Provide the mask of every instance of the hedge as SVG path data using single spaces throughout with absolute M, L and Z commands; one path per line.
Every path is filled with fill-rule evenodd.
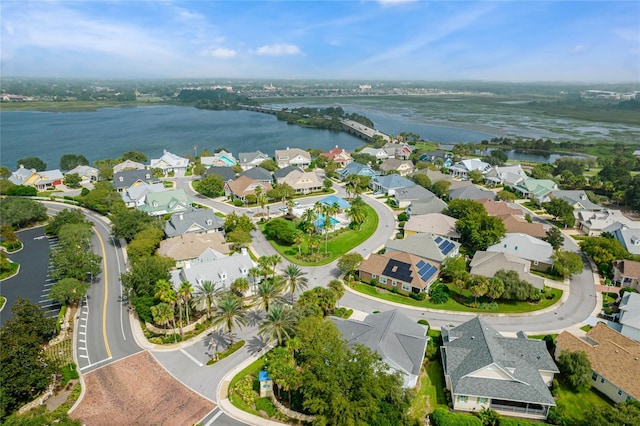
M 450 412 L 445 408 L 439 407 L 432 413 L 431 418 L 434 426 L 482 426 L 482 422 L 479 418 L 472 415 L 459 413 L 454 413 Z

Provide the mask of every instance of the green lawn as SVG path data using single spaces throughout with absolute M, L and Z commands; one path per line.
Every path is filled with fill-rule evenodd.
M 273 240 L 269 240 L 272 245 L 278 252 L 283 257 L 295 264 L 303 266 L 316 266 L 325 265 L 332 262 L 344 254 L 350 251 L 368 239 L 375 231 L 378 225 L 378 217 L 374 209 L 365 204 L 364 208 L 366 219 L 362 225 L 360 230 L 348 230 L 340 234 L 332 240 L 331 235 L 327 245 L 327 252 L 331 255 L 317 262 L 309 262 L 298 259 L 297 257 L 299 250 L 297 246 L 291 246 L 283 245 Z M 321 253 L 325 253 L 325 243 L 324 238 L 320 249 Z M 304 253 L 307 249 L 307 246 L 304 242 L 299 249 Z M 264 230 L 264 224 L 260 224 L 260 229 Z
M 423 301 L 415 300 L 403 295 L 384 292 L 384 290 L 362 283 L 357 282 L 353 284 L 356 291 L 376 297 L 384 300 L 416 307 L 445 310 L 465 312 L 488 313 L 521 313 L 532 312 L 549 307 L 557 302 L 560 298 L 563 292 L 558 289 L 550 289 L 554 297 L 550 299 L 543 298 L 539 303 L 535 304 L 519 301 L 498 301 L 498 309 L 494 310 L 477 309 L 466 306 L 459 303 L 451 296 L 445 304 L 433 304 L 428 299 Z M 451 293 L 461 292 L 465 294 L 465 290 L 460 290 L 450 285 Z
M 570 424 L 575 424 L 583 420 L 586 412 L 595 407 L 611 406 L 609 400 L 603 395 L 591 388 L 577 392 L 574 391 L 561 381 L 559 381 L 558 396 L 556 399 L 556 404 L 570 420 Z
M 416 390 L 416 394 L 409 409 L 409 416 L 414 419 L 420 421 L 428 414 L 432 412 L 439 406 L 447 407 L 446 400 L 443 388 L 443 374 L 442 367 L 439 361 L 426 361 L 421 372 L 420 379 L 420 386 Z

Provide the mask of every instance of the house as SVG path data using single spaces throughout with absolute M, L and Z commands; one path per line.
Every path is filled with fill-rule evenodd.
M 77 174 L 81 180 L 81 184 L 85 184 L 98 181 L 99 170 L 93 167 L 85 165 L 78 165 L 73 169 L 64 174 L 66 175 L 71 174 Z
M 393 200 L 398 207 L 402 208 L 406 208 L 413 202 L 420 201 L 429 200 L 433 198 L 438 198 L 432 192 L 419 185 L 415 185 L 401 188 L 395 190 L 393 196 Z
M 225 195 L 235 200 L 246 201 L 246 197 L 249 195 L 255 195 L 258 187 L 262 188 L 262 193 L 266 193 L 272 189 L 271 184 L 255 180 L 245 176 L 241 176 L 235 180 L 225 183 Z
M 223 233 L 203 234 L 188 233 L 179 235 L 161 241 L 158 250 L 159 255 L 170 257 L 176 261 L 176 268 L 182 268 L 186 262 L 196 260 L 206 249 L 211 249 L 224 255 L 228 255 L 231 250 L 231 244 L 226 243 Z
M 450 200 L 462 199 L 477 200 L 485 200 L 483 199 L 495 200 L 497 197 L 495 192 L 481 188 L 476 185 L 470 185 L 448 190 L 448 196 Z
M 424 162 L 437 163 L 441 163 L 443 167 L 447 168 L 451 166 L 453 157 L 453 153 L 448 153 L 443 150 L 436 150 L 434 151 L 430 151 L 422 153 L 419 158 L 419 161 Z
M 356 162 L 352 162 L 344 168 L 336 172 L 340 179 L 344 181 L 351 175 L 368 176 L 372 177 L 380 174 L 374 170 L 369 166 Z
M 118 192 L 124 192 L 128 189 L 139 185 L 143 183 L 150 184 L 155 183 L 159 183 L 159 179 L 153 177 L 150 170 L 138 169 L 128 169 L 114 173 L 113 184 Z
M 601 392 L 616 403 L 631 400 L 640 401 L 640 344 L 626 336 L 610 328 L 602 322 L 598 322 L 584 337 L 578 337 L 567 331 L 563 331 L 557 338 L 556 359 L 563 350 L 572 351 L 585 351 L 592 367 L 591 386 Z
M 374 176 L 371 180 L 370 185 L 372 189 L 375 193 L 383 193 L 388 195 L 393 196 L 397 190 L 404 188 L 411 187 L 417 185 L 413 181 L 401 176 L 397 174 L 389 174 L 391 175 L 379 176 Z
M 244 171 L 239 174 L 238 173 L 238 177 L 247 177 L 256 181 L 271 184 L 273 177 L 271 173 L 267 170 L 259 166 L 257 166 L 250 169 Z
M 157 183 L 149 184 L 145 182 L 139 182 L 138 184 L 125 188 L 123 192 L 119 192 L 127 208 L 128 207 L 137 207 L 142 206 L 145 202 L 146 198 L 149 193 L 154 193 L 167 191 L 167 190 L 162 183 Z
M 384 145 L 383 148 L 389 156 L 389 158 L 393 158 L 407 160 L 415 149 L 406 143 L 393 143 L 391 142 Z
M 460 240 L 460 235 L 456 230 L 456 219 L 452 217 L 439 213 L 432 213 L 428 214 L 411 216 L 405 224 L 404 231 L 405 238 L 408 236 L 416 234 L 425 233 L 439 235 L 454 240 Z
M 147 194 L 144 204 L 143 204 L 137 208 L 146 212 L 152 216 L 161 216 L 166 214 L 184 212 L 190 210 L 193 202 L 191 198 L 187 196 L 183 189 L 176 189 L 171 190 Z
M 624 226 L 631 228 L 640 228 L 640 223 L 631 220 L 624 216 L 620 210 L 605 209 L 596 211 L 590 210 L 583 210 L 575 212 L 579 228 L 583 232 L 589 236 L 598 236 L 603 232 L 609 232 L 613 233 Z
M 433 213 L 440 213 L 448 207 L 446 203 L 439 198 L 435 196 L 430 198 L 411 202 L 408 207 L 404 210 L 408 216 L 416 216 L 428 214 Z
M 622 326 L 620 333 L 640 343 L 640 293 L 625 292 L 620 302 L 619 307 L 620 315 L 619 322 Z
M 507 233 L 522 233 L 537 238 L 544 239 L 548 236 L 545 228 L 541 223 L 536 223 L 534 222 L 530 223 L 523 219 L 512 215 L 501 215 L 500 218 L 503 222 Z
M 173 271 L 171 280 L 174 288 L 178 288 L 183 281 L 188 281 L 195 287 L 201 286 L 204 281 L 211 281 L 215 286 L 215 288 L 228 290 L 233 282 L 238 278 L 247 278 L 250 283 L 250 293 L 254 292 L 259 279 L 254 282 L 249 277 L 249 270 L 258 266 L 251 258 L 246 249 L 243 248 L 241 253 L 237 253 L 230 256 L 226 256 L 208 247 L 197 259 L 190 261 L 186 261 L 182 269 Z
M 15 185 L 34 186 L 38 191 L 42 191 L 50 189 L 54 189 L 56 185 L 62 184 L 63 176 L 62 172 L 57 169 L 37 172 L 35 169 L 27 169 L 21 164 L 18 169 L 9 176 L 8 180 Z
M 163 154 L 159 159 L 150 159 L 150 169 L 161 169 L 166 177 L 169 173 L 174 173 L 180 175 L 184 175 L 190 162 L 189 159 L 176 155 L 166 150 L 163 150 Z
M 636 255 L 640 255 L 640 228 L 629 228 L 626 224 L 622 224 L 618 223 L 617 229 L 612 232 L 609 229 L 614 227 L 605 228 L 605 231 L 609 230 L 609 232 L 613 233 L 615 239 L 619 241 L 624 248 L 632 254 Z
M 349 163 L 353 162 L 353 158 L 351 156 L 349 152 L 342 148 L 339 148 L 337 144 L 334 148 L 325 153 L 321 153 L 320 155 L 329 159 L 335 162 L 341 168 L 346 167 Z
M 501 270 L 511 271 L 515 271 L 518 275 L 520 279 L 526 281 L 539 290 L 543 290 L 545 283 L 544 278 L 530 273 L 531 265 L 531 261 L 514 256 L 506 253 L 482 251 L 477 251 L 472 259 L 470 264 L 471 268 L 470 274 L 484 276 L 489 278 L 494 277 L 497 272 Z
M 502 185 L 512 187 L 521 183 L 528 177 L 520 165 L 502 166 L 496 166 L 491 170 L 485 174 L 485 181 L 488 185 L 493 186 Z
M 603 207 L 597 204 L 590 201 L 585 191 L 583 190 L 556 190 L 549 193 L 549 198 L 554 199 L 554 198 L 561 199 L 568 202 L 575 210 L 591 210 L 595 211 L 604 209 Z
M 489 216 L 504 216 L 508 215 L 519 216 L 523 216 L 523 210 L 516 207 L 512 207 L 512 205 L 503 201 L 498 201 L 486 199 L 481 200 L 476 200 L 482 205 Z
M 381 161 L 387 159 L 387 158 L 391 158 L 387 152 L 387 151 L 382 148 L 374 148 L 368 147 L 363 149 L 359 152 L 362 154 L 366 154 L 375 157 L 377 161 Z
M 305 171 L 296 166 L 289 166 L 282 168 L 278 169 L 273 172 L 273 178 L 277 183 L 279 179 L 283 178 L 293 171 L 298 171 L 302 172 Z
M 522 182 L 511 188 L 522 196 L 536 201 L 539 203 L 550 201 L 549 194 L 558 189 L 557 185 L 553 180 L 545 179 L 525 178 Z
M 637 290 L 640 290 L 639 281 L 640 283 L 640 262 L 631 260 L 618 260 L 613 263 L 613 281 L 616 286 L 621 287 L 630 287 Z
M 389 252 L 382 255 L 372 253 L 368 258 L 361 262 L 359 269 L 360 278 L 365 281 L 369 282 L 374 279 L 381 285 L 391 290 L 395 288 L 400 292 L 406 294 L 413 293 L 428 292 L 429 288 L 439 275 L 439 266 L 433 262 L 415 255 L 403 252 Z
M 332 317 L 330 319 L 342 334 L 349 347 L 356 345 L 364 345 L 380 356 L 383 362 L 389 365 L 391 372 L 400 372 L 404 388 L 411 388 L 416 386 L 424 358 L 429 337 L 426 337 L 427 327 L 417 323 L 396 309 L 394 310 L 367 315 L 362 321 Z
M 222 177 L 223 182 L 228 182 L 234 180 L 236 177 L 236 170 L 232 167 L 218 167 L 212 166 L 207 169 L 204 174 L 203 178 L 212 174 Z
M 200 157 L 201 164 L 207 167 L 232 167 L 236 165 L 237 161 L 235 157 L 230 153 L 222 150 L 211 156 Z
M 171 237 L 191 233 L 210 233 L 223 232 L 224 220 L 216 215 L 210 208 L 196 209 L 189 211 L 174 213 L 165 224 L 164 230 L 167 237 Z
M 304 169 L 309 167 L 311 163 L 311 154 L 304 150 L 297 148 L 288 148 L 288 146 L 286 150 L 275 150 L 275 160 L 278 167 L 281 168 L 289 166 L 296 166 Z
M 440 265 L 447 257 L 454 257 L 458 255 L 460 244 L 438 235 L 426 233 L 421 233 L 408 236 L 403 239 L 389 239 L 386 244 L 386 252 L 405 252 L 428 260 Z
M 247 170 L 260 165 L 264 161 L 270 159 L 269 156 L 259 151 L 254 151 L 256 152 L 239 153 L 239 163 L 242 169 L 243 170 Z
M 452 165 L 449 169 L 450 174 L 455 177 L 465 180 L 468 179 L 469 172 L 474 171 L 480 171 L 483 175 L 487 173 L 492 169 L 491 165 L 483 161 L 478 158 L 473 158 L 460 161 Z
M 552 254 L 553 256 L 553 248 L 549 243 L 522 233 L 507 233 L 500 242 L 487 248 L 488 252 L 499 252 L 509 254 L 532 262 L 531 268 L 537 270 L 544 271 L 553 265 Z
M 408 160 L 403 160 L 395 158 L 390 158 L 383 161 L 379 166 L 382 173 L 385 174 L 395 173 L 401 176 L 406 176 L 412 173 L 415 169 L 415 168 L 412 162 Z
M 530 339 L 522 332 L 517 333 L 517 337 L 504 337 L 494 329 L 483 319 L 477 317 L 453 328 L 443 327 L 441 353 L 446 388 L 450 391 L 454 410 L 478 412 L 485 408 L 490 408 L 503 415 L 537 419 L 546 419 L 550 408 L 556 405 L 549 390 L 555 374 L 560 372 L 548 352 L 544 340 Z
M 317 192 L 323 190 L 323 183 L 322 181 L 315 172 L 303 172 L 298 169 L 291 172 L 277 181 L 278 184 L 287 184 L 293 188 L 297 194 L 308 194 L 312 192 Z
M 125 161 L 118 164 L 113 167 L 113 170 L 114 174 L 117 173 L 127 170 L 143 170 L 147 168 L 144 164 L 130 160 L 125 160 Z

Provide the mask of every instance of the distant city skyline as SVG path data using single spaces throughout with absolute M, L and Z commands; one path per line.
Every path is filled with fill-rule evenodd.
M 640 80 L 640 1 L 559 1 L 515 1 L 481 2 L 388 0 L 370 1 L 304 1 L 47 1 L 3 0 L 0 4 L 1 45 L 0 70 L 2 76 L 27 77 L 100 78 L 228 78 L 407 80 L 477 80 L 500 81 L 636 82 Z

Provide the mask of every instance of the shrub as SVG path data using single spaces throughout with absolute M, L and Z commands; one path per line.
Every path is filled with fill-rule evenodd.
M 408 219 L 408 215 L 404 212 L 403 212 L 398 215 L 398 221 L 402 222 L 406 222 Z
M 270 418 L 276 415 L 278 411 L 269 398 L 264 398 L 259 398 L 255 400 L 255 409 L 258 411 L 262 411 L 266 413 Z
M 412 299 L 416 300 L 421 301 L 426 299 L 426 293 L 422 292 L 416 293 L 412 292 L 409 295 Z
M 240 200 L 234 200 L 233 204 L 235 204 L 233 205 L 237 207 L 241 207 L 243 206 L 243 202 Z
M 421 319 L 416 322 L 419 324 L 424 325 L 428 327 L 430 327 L 430 325 L 428 321 L 424 319 Z
M 431 418 L 432 421 L 435 426 L 482 426 L 482 423 L 480 419 L 470 414 L 454 413 L 450 412 L 445 408 L 439 407 L 432 413 Z
M 250 375 L 247 375 L 237 382 L 233 390 L 244 402 L 250 406 L 252 406 L 257 398 L 257 394 L 253 388 L 254 377 Z
M 70 380 L 79 378 L 79 375 L 76 369 L 76 364 L 74 363 L 69 363 L 71 364 L 66 364 L 62 367 L 61 371 L 62 375 L 62 380 L 61 385 L 64 387 Z
M 377 279 L 375 278 L 373 278 L 369 283 L 370 285 L 376 287 L 374 286 L 378 286 L 378 284 L 379 284 Z
M 639 293 L 637 292 L 639 291 L 635 289 L 630 287 L 621 287 L 619 293 L 620 297 L 621 297 L 627 292 Z
M 442 304 L 446 303 L 449 299 L 449 288 L 445 285 L 441 284 L 431 288 L 430 299 L 432 303 L 437 304 Z

